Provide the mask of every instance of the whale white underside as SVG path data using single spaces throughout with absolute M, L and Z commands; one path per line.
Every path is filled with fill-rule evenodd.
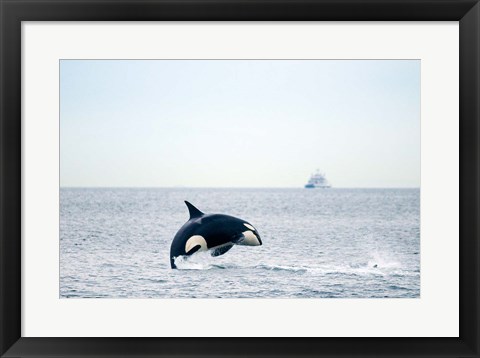
M 194 235 L 190 237 L 187 241 L 185 245 L 185 251 L 187 255 L 199 251 L 211 251 L 212 256 L 217 256 L 221 255 L 225 253 L 229 250 L 235 245 L 254 246 L 259 246 L 260 242 L 253 232 L 249 230 L 242 232 L 242 237 L 234 242 L 229 242 L 213 247 L 209 248 L 206 241 L 204 237 L 200 235 Z

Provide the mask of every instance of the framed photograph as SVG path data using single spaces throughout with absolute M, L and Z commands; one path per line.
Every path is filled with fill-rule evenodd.
M 31 2 L 0 0 L 1 18 L 1 268 L 1 310 L 0 353 L 2 357 L 93 356 L 419 356 L 479 357 L 478 177 L 480 6 L 477 1 L 308 1 L 42 1 Z

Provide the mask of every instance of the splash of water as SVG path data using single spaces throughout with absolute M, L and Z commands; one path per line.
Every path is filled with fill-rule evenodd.
M 369 260 L 367 265 L 370 267 L 382 269 L 397 269 L 402 268 L 402 264 L 396 259 L 391 255 L 389 253 L 378 251 L 380 250 L 374 250 L 376 251 L 372 252 L 371 257 Z
M 210 251 L 204 251 L 200 252 L 197 252 L 190 256 L 180 256 L 175 258 L 174 262 L 177 268 L 181 270 L 208 270 L 214 268 L 225 268 L 217 263 L 215 261 L 216 257 L 212 257 Z

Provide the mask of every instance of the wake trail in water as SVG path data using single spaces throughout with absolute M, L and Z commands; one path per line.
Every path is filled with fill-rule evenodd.
M 175 259 L 175 263 L 177 269 L 184 270 L 262 270 L 273 272 L 271 273 L 280 272 L 302 274 L 306 273 L 314 275 L 345 275 L 366 276 L 371 275 L 376 276 L 399 275 L 418 275 L 417 271 L 410 272 L 406 271 L 400 262 L 392 258 L 387 254 L 375 251 L 361 263 L 344 263 L 336 264 L 328 263 L 309 265 L 289 265 L 286 263 L 254 263 L 218 262 L 218 258 L 210 256 L 210 252 L 198 252 L 190 256 L 180 256 Z

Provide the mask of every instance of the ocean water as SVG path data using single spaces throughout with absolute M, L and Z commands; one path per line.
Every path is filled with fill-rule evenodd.
M 60 274 L 59 293 L 61 298 L 372 298 L 420 298 L 420 234 L 419 189 L 228 189 L 96 188 L 92 189 L 62 188 L 60 192 Z M 256 247 L 235 246 L 223 256 L 212 257 L 207 253 L 197 253 L 187 259 L 177 258 L 177 270 L 170 269 L 169 254 L 171 241 L 178 230 L 188 219 L 188 211 L 183 200 L 187 200 L 206 213 L 220 213 L 239 217 L 253 224 L 260 233 L 264 245 Z

